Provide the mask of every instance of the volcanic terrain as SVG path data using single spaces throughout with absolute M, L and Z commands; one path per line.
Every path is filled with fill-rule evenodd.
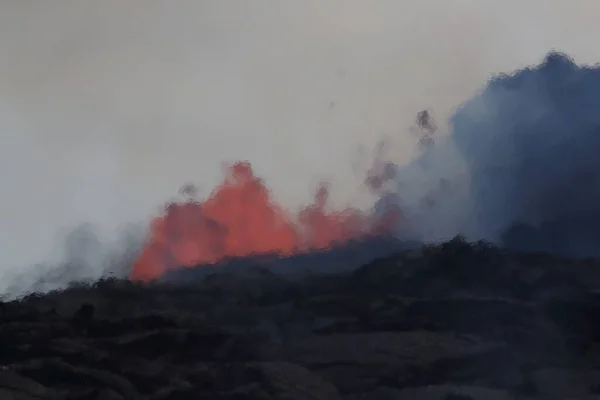
M 225 266 L 210 273 L 181 275 L 161 282 L 137 283 L 127 280 L 106 280 L 0 304 L 0 399 L 40 400 L 45 399 L 197 399 L 317 399 L 321 400 L 396 399 L 596 399 L 600 394 L 600 294 L 600 262 L 504 251 L 483 242 L 470 244 L 459 237 L 443 244 L 410 248 L 361 266 L 299 276 L 281 273 L 258 260 L 241 268 Z

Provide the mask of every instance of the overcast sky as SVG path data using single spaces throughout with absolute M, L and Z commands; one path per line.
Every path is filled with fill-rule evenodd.
M 90 221 L 110 233 L 121 223 L 148 218 L 185 183 L 196 183 L 206 195 L 220 176 L 221 162 L 247 158 L 274 191 L 277 198 L 292 208 L 307 201 L 315 184 L 324 178 L 334 183 L 334 200 L 338 203 L 360 203 L 360 179 L 353 171 L 362 144 L 368 152 L 383 135 L 394 136 L 393 152 L 399 161 L 410 158 L 414 140 L 407 132 L 418 110 L 430 107 L 441 124 L 455 107 L 484 85 L 490 74 L 509 71 L 539 61 L 552 47 L 567 52 L 579 62 L 594 63 L 600 60 L 600 3 L 596 0 L 212 0 L 137 0 L 71 1 L 7 0 L 0 2 L 0 252 L 5 268 L 48 259 L 61 234 L 76 224 Z

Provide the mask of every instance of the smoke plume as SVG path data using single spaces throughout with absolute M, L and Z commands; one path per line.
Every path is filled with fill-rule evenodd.
M 579 66 L 565 54 L 550 53 L 540 65 L 518 71 L 513 74 L 494 77 L 482 92 L 461 106 L 451 120 L 451 134 L 428 148 L 416 161 L 400 169 L 394 188 L 404 208 L 410 215 L 419 235 L 426 240 L 441 240 L 460 232 L 473 240 L 483 239 L 524 250 L 548 251 L 570 256 L 598 256 L 600 239 L 600 159 L 596 156 L 600 150 L 600 95 L 600 67 Z

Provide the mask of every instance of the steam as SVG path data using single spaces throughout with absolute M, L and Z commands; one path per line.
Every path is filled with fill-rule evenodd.
M 540 65 L 493 79 L 482 92 L 464 104 L 451 119 L 452 133 L 430 148 L 413 163 L 401 169 L 395 183 L 400 199 L 404 195 L 406 209 L 413 211 L 411 215 L 419 234 L 427 240 L 439 240 L 460 232 L 475 240 L 484 239 L 525 250 L 541 250 L 572 256 L 599 256 L 600 230 L 600 160 L 597 155 L 600 150 L 600 67 L 579 66 L 565 54 L 550 53 Z
M 565 55 L 551 53 L 537 69 L 520 71 L 515 76 L 494 81 L 480 98 L 476 98 L 454 118 L 455 140 L 473 172 L 472 196 L 477 208 L 474 215 L 479 219 L 482 233 L 490 236 L 503 233 L 502 239 L 509 245 L 557 252 L 573 256 L 598 256 L 600 239 L 600 160 L 597 155 L 600 148 L 600 96 L 600 67 L 580 67 Z M 488 114 L 473 119 L 469 113 L 475 101 L 488 106 Z M 526 238 L 515 237 L 522 228 L 521 223 L 533 228 Z M 487 132 L 487 137 L 476 135 L 476 131 Z
M 370 206 L 372 198 L 361 182 L 373 155 L 356 151 L 371 148 L 383 135 L 394 138 L 385 155 L 400 167 L 413 164 L 418 137 L 406 133 L 418 111 L 430 107 L 443 133 L 457 105 L 474 95 L 493 73 L 510 71 L 539 61 L 553 47 L 564 50 L 581 62 L 600 60 L 600 49 L 596 46 L 598 6 L 594 0 L 534 2 L 462 0 L 380 0 L 374 4 L 358 0 L 301 1 L 257 0 L 252 2 L 131 0 L 90 3 L 59 0 L 48 3 L 17 1 L 0 3 L 0 52 L 0 166 L 0 223 L 1 291 L 20 275 L 23 289 L 39 275 L 38 263 L 55 266 L 71 257 L 64 245 L 66 235 L 82 223 L 90 223 L 102 251 L 89 251 L 81 275 L 96 276 L 104 271 L 105 257 L 121 239 L 122 226 L 147 222 L 184 183 L 194 183 L 204 197 L 220 179 L 222 161 L 250 160 L 257 174 L 265 179 L 280 202 L 293 209 L 309 202 L 317 181 L 331 181 L 331 202 L 362 207 Z M 417 221 L 423 221 L 421 236 L 432 239 L 452 235 L 458 227 L 478 235 L 497 227 L 469 220 L 463 200 L 476 198 L 456 176 L 474 169 L 460 144 L 440 136 L 435 145 L 448 141 L 440 155 L 423 157 L 422 163 L 433 162 L 427 173 L 413 166 L 403 174 L 411 178 L 387 194 L 388 201 L 395 202 L 394 193 L 402 193 L 402 205 L 421 204 L 421 193 L 439 187 L 440 179 L 452 172 L 452 190 L 460 194 L 443 201 L 439 212 L 441 224 L 436 224 L 421 207 L 407 207 Z

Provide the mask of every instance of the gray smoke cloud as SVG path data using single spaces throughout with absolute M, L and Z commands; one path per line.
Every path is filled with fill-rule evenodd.
M 551 252 L 569 256 L 599 256 L 600 230 L 600 160 L 597 155 L 600 150 L 600 67 L 578 65 L 567 55 L 555 52 L 549 54 L 540 65 L 493 78 L 483 91 L 461 106 L 452 118 L 450 135 L 429 147 L 416 161 L 400 169 L 392 185 L 396 197 L 407 212 L 411 228 L 424 240 L 441 240 L 460 232 L 473 240 L 484 239 L 518 249 Z
M 117 233 L 127 225 L 146 221 L 187 182 L 195 183 L 205 196 L 219 179 L 221 162 L 247 158 L 284 204 L 292 208 L 309 200 L 316 181 L 327 179 L 333 183 L 333 202 L 369 207 L 373 198 L 360 185 L 371 156 L 356 151 L 370 148 L 383 136 L 394 137 L 387 155 L 400 166 L 412 162 L 417 138 L 407 132 L 418 110 L 432 108 L 442 131 L 455 108 L 479 90 L 490 75 L 538 62 L 551 47 L 564 50 L 581 62 L 600 60 L 600 49 L 594 43 L 600 32 L 600 5 L 592 0 L 498 1 L 484 0 L 379 0 L 373 3 L 359 0 L 258 0 L 244 3 L 229 1 L 147 0 L 88 2 L 18 0 L 0 2 L 0 139 L 1 186 L 0 215 L 1 292 L 19 275 L 34 276 L 37 262 L 55 263 L 70 257 L 64 245 L 65 236 L 81 223 L 91 223 L 101 247 L 110 248 L 123 240 Z M 95 275 L 104 268 L 106 251 L 88 251 L 86 274 Z M 464 159 L 447 152 L 447 162 L 455 163 L 457 174 Z M 431 238 L 447 234 L 431 227 Z M 459 222 L 447 221 L 446 230 Z

